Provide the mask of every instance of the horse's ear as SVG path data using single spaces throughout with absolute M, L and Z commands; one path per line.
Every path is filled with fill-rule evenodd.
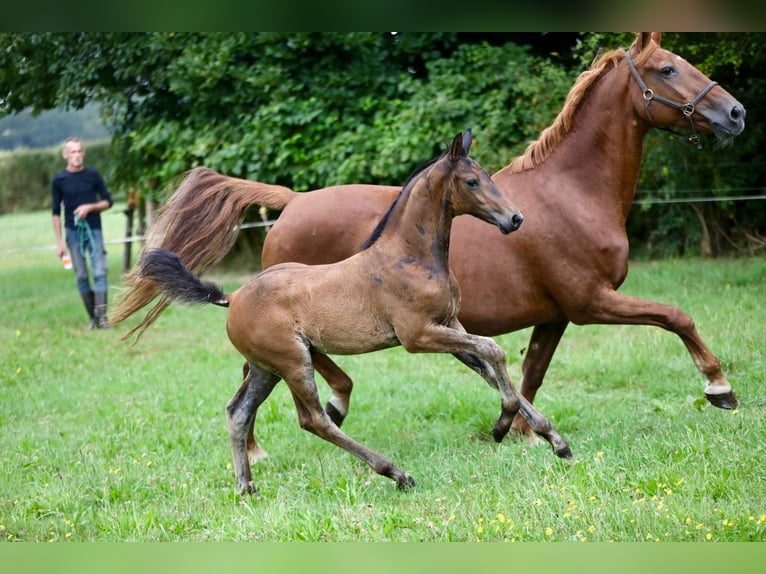
M 450 148 L 449 156 L 451 161 L 455 162 L 460 158 L 465 156 L 465 153 L 463 151 L 463 143 L 462 145 L 463 135 L 459 133 L 453 138 Z
M 635 43 L 636 51 L 639 53 L 646 48 L 650 41 L 653 41 L 659 46 L 661 42 L 661 32 L 642 32 L 637 34 L 637 37 Z

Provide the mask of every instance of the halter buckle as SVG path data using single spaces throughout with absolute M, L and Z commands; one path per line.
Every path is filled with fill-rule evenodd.
M 686 103 L 688 104 L 684 104 L 681 110 L 684 116 L 689 117 L 693 114 L 695 110 L 695 106 L 690 103 Z
M 650 88 L 646 88 L 643 93 L 643 97 L 646 102 L 651 101 L 654 97 L 654 91 Z

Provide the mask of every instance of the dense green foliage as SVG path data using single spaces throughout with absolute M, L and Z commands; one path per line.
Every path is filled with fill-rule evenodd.
M 555 117 L 571 84 L 601 48 L 627 46 L 634 40 L 632 34 L 589 34 L 329 33 L 0 33 L 0 114 L 26 109 L 77 108 L 97 102 L 114 137 L 110 173 L 113 186 L 133 186 L 154 195 L 183 170 L 203 164 L 231 175 L 284 184 L 299 190 L 346 182 L 401 183 L 418 162 L 431 156 L 454 132 L 473 126 L 477 141 L 474 156 L 490 169 L 506 164 Z M 759 95 L 764 87 L 761 71 L 766 64 L 764 33 L 666 34 L 663 45 L 687 57 L 741 100 L 748 110 L 747 130 L 728 147 L 716 150 L 710 137 L 701 153 L 678 137 L 664 133 L 650 134 L 638 196 L 669 200 L 760 195 L 763 188 L 764 136 Z M 763 201 L 732 201 L 725 203 L 639 205 L 630 221 L 630 234 L 651 253 L 697 251 L 714 255 L 728 246 L 761 248 L 766 217 Z
M 38 246 L 41 234 L 53 237 L 46 212 L 0 216 L 0 313 L 4 323 L 0 335 L 0 460 L 0 541 L 591 541 L 766 541 L 766 472 L 766 405 L 763 392 L 766 259 L 762 257 L 705 260 L 690 258 L 634 264 L 623 291 L 678 305 L 693 315 L 703 336 L 719 358 L 742 403 L 738 411 L 716 410 L 703 399 L 703 377 L 697 372 L 680 339 L 659 329 L 631 326 L 570 327 L 534 403 L 572 445 L 574 461 L 557 460 L 546 443 L 532 447 L 508 439 L 496 445 L 489 432 L 500 409 L 498 393 L 450 356 L 408 354 L 400 348 L 337 360 L 356 380 L 345 432 L 391 458 L 414 477 L 418 486 L 405 493 L 355 458 L 300 428 L 286 385 L 280 384 L 258 413 L 257 434 L 271 458 L 256 465 L 253 473 L 261 499 L 237 497 L 223 408 L 241 382 L 241 359 L 225 336 L 225 309 L 171 306 L 135 347 L 120 340 L 130 324 L 107 331 L 85 331 L 86 315 L 77 295 L 72 272 L 63 270 L 53 250 L 6 254 L 7 249 Z M 508 354 L 510 374 L 517 383 L 529 330 L 496 338 Z M 124 221 L 115 208 L 103 216 L 108 238 L 120 233 Z M 119 292 L 119 251 L 109 245 L 113 295 Z M 242 283 L 244 276 L 213 275 L 230 289 Z M 319 394 L 327 401 L 329 389 L 319 379 Z

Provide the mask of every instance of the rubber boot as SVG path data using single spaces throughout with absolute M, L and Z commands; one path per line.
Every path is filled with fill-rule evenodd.
M 89 317 L 88 331 L 94 329 L 98 327 L 95 315 L 95 302 L 94 293 L 91 291 L 85 293 L 81 293 L 81 297 Z
M 111 327 L 108 322 L 107 315 L 107 292 L 95 292 L 94 297 L 95 304 L 94 308 L 94 312 L 97 328 L 104 329 L 110 329 Z

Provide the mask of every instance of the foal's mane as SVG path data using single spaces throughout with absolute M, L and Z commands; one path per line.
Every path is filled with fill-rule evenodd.
M 625 49 L 615 49 L 602 54 L 587 70 L 581 73 L 573 85 L 568 94 L 561 111 L 552 124 L 543 130 L 537 140 L 530 143 L 523 154 L 513 159 L 510 164 L 501 169 L 498 173 L 512 174 L 535 168 L 544 162 L 550 155 L 555 147 L 571 129 L 573 119 L 578 110 L 592 87 L 605 73 L 618 65 L 625 57 Z M 653 41 L 634 58 L 635 65 L 639 66 L 648 58 L 657 46 Z
M 414 182 L 421 173 L 445 156 L 447 152 L 435 158 L 425 161 L 415 168 L 406 180 L 396 199 L 392 203 L 387 211 L 380 220 L 371 234 L 360 246 L 360 251 L 368 248 L 378 240 L 387 224 L 393 211 L 400 201 L 409 193 Z

